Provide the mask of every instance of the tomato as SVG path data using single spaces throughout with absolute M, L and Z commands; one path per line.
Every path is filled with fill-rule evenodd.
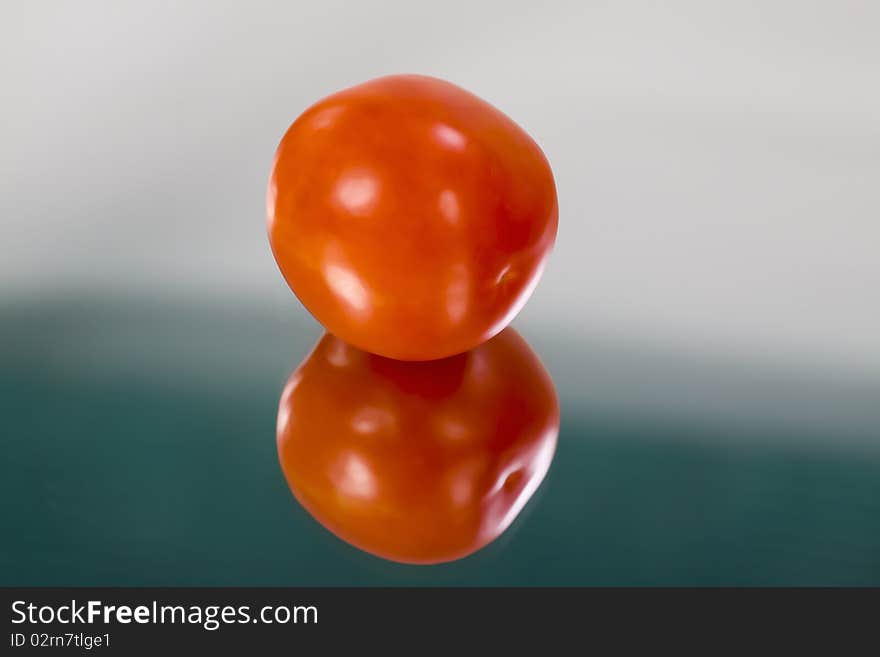
M 556 236 L 558 211 L 555 184 L 549 164 L 537 144 L 507 116 L 474 95 L 447 82 L 424 76 L 405 75 L 379 78 L 329 96 L 306 110 L 289 128 L 277 150 L 268 191 L 268 233 L 273 254 L 286 281 L 308 310 L 332 333 L 362 349 L 396 359 L 429 360 L 465 352 L 500 332 L 523 306 L 537 282 Z
M 559 407 L 553 383 L 531 348 L 510 328 L 472 351 L 445 359 L 416 363 L 388 359 L 361 351 L 327 333 L 288 381 L 281 397 L 278 416 L 277 441 L 280 464 L 293 494 L 314 518 L 344 541 L 377 556 L 399 562 L 427 564 L 459 559 L 490 543 L 510 525 L 541 482 L 554 456 L 559 424 Z

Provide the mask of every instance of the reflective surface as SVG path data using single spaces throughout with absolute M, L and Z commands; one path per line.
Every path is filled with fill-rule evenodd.
M 483 549 L 464 559 L 431 567 L 402 565 L 372 556 L 334 537 L 294 500 L 279 464 L 276 436 L 277 401 L 287 379 L 320 337 L 320 329 L 284 302 L 276 312 L 256 305 L 215 306 L 75 298 L 0 307 L 0 522 L 0 584 L 90 585 L 359 585 L 880 584 L 880 385 L 803 371 L 775 371 L 736 361 L 719 361 L 584 335 L 571 339 L 526 325 L 522 331 L 553 377 L 563 412 L 557 450 L 545 480 L 508 530 Z
M 483 547 L 508 528 L 544 478 L 555 451 L 559 422 L 559 407 L 552 381 L 531 349 L 513 329 L 506 329 L 495 338 L 467 353 L 440 360 L 416 363 L 391 360 L 364 352 L 326 334 L 301 366 L 293 373 L 282 394 L 278 414 L 277 438 L 281 465 L 294 495 L 320 523 L 344 540 L 368 552 L 395 561 L 428 564 L 459 559 Z
M 518 312 L 537 283 L 556 234 L 558 210 L 555 185 L 549 165 L 537 144 L 507 116 L 467 91 L 443 81 L 421 76 L 388 76 L 339 92 L 310 107 L 290 126 L 277 151 L 268 191 L 268 230 L 273 253 L 288 284 L 311 313 L 334 334 L 367 351 L 404 360 L 429 360 L 467 351 L 499 332 Z

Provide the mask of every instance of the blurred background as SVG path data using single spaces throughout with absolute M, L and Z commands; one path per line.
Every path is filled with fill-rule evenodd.
M 203 584 L 208 585 L 471 584 L 880 584 L 880 4 L 860 1 L 676 2 L 309 2 L 12 2 L 0 4 L 0 443 L 0 584 Z M 309 104 L 334 91 L 385 73 L 433 74 L 461 85 L 503 109 L 539 142 L 554 168 L 561 206 L 558 242 L 542 282 L 515 323 L 554 376 L 562 404 L 561 441 L 547 480 L 510 531 L 485 550 L 459 563 L 429 568 L 397 566 L 360 553 L 327 534 L 293 501 L 275 455 L 275 415 L 282 384 L 321 333 L 278 274 L 265 237 L 265 189 L 274 149 L 287 126 Z

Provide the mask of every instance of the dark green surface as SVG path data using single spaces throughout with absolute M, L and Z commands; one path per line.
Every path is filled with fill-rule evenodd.
M 316 333 L 313 326 L 278 322 L 292 332 L 289 342 L 261 334 L 274 317 L 243 323 L 229 314 L 202 315 L 169 310 L 158 320 L 154 311 L 98 312 L 71 304 L 49 309 L 5 310 L 0 391 L 4 419 L 0 501 L 0 585 L 110 585 L 585 584 L 880 584 L 880 456 L 875 449 L 837 445 L 835 436 L 805 443 L 781 430 L 732 429 L 724 422 L 668 418 L 661 420 L 593 409 L 571 386 L 560 388 L 563 422 L 558 451 L 547 480 L 509 532 L 486 549 L 461 562 L 435 567 L 399 566 L 363 554 L 327 534 L 293 501 L 278 467 L 273 436 L 277 399 L 286 372 L 305 354 Z M 271 358 L 272 348 L 287 352 Z

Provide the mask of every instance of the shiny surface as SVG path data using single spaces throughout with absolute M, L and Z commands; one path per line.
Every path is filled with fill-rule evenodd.
M 293 123 L 278 147 L 268 190 L 268 231 L 272 250 L 285 279 L 304 305 L 329 331 L 366 351 L 404 360 L 430 360 L 467 351 L 501 331 L 522 307 L 537 282 L 556 235 L 558 213 L 555 183 L 548 163 L 538 145 L 508 117 L 481 99 L 447 82 L 423 76 L 388 76 L 345 90 L 314 104 Z
M 326 334 L 289 380 L 281 397 L 278 415 L 278 444 L 280 463 L 294 495 L 315 518 L 340 538 L 366 551 L 391 560 L 410 563 L 435 563 L 459 559 L 481 548 L 505 531 L 543 480 L 555 452 L 559 423 L 559 407 L 552 381 L 531 349 L 512 328 L 470 352 L 426 363 L 406 363 L 368 354 Z
M 303 586 L 451 586 L 809 584 L 880 584 L 880 415 L 878 382 L 849 383 L 820 373 L 775 371 L 739 361 L 715 361 L 582 334 L 576 341 L 524 326 L 523 332 L 553 378 L 562 410 L 559 443 L 549 473 L 519 516 L 502 536 L 468 558 L 431 567 L 407 566 L 371 556 L 326 532 L 293 498 L 279 466 L 275 429 L 279 396 L 290 374 L 319 340 L 321 330 L 290 302 L 276 310 L 254 305 L 207 305 L 185 298 L 176 303 L 71 296 L 48 302 L 0 306 L 0 448 L 0 585 Z

